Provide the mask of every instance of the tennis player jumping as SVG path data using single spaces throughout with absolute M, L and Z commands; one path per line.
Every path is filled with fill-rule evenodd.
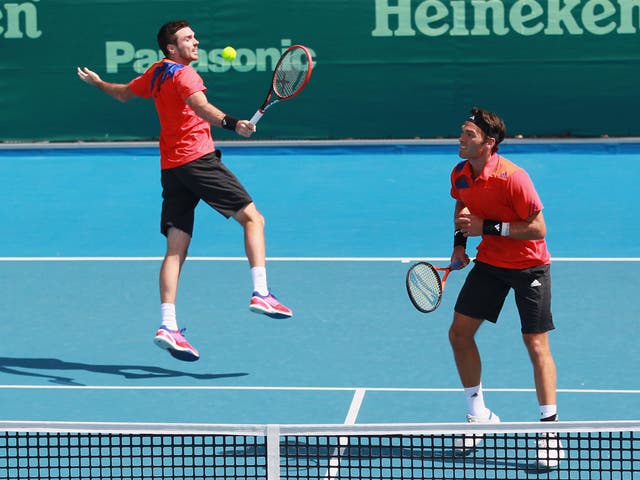
M 474 267 L 469 273 L 457 299 L 449 336 L 459 374 L 466 396 L 468 407 L 467 421 L 477 423 L 499 423 L 499 417 L 485 406 L 481 381 L 481 359 L 474 336 L 485 319 L 495 324 L 508 293 L 513 288 L 520 317 L 522 337 L 533 366 L 534 379 L 541 421 L 557 421 L 556 382 L 556 367 L 551 353 L 548 332 L 554 328 L 550 304 L 551 298 L 550 255 L 545 241 L 546 225 L 542 212 L 543 205 L 528 174 L 524 170 L 498 154 L 498 146 L 507 133 L 504 122 L 494 113 L 474 108 L 462 126 L 459 142 L 459 156 L 464 160 L 456 165 L 451 174 L 451 195 L 455 200 L 454 219 L 456 231 L 452 261 L 470 262 L 466 252 L 467 237 L 481 236 Z M 564 455 L 554 434 L 540 436 L 538 443 L 538 462 L 541 467 L 553 468 Z M 467 437 L 455 447 L 462 449 L 475 447 L 474 438 Z
M 80 79 L 123 103 L 135 97 L 153 98 L 161 126 L 159 145 L 160 150 L 162 195 L 161 232 L 167 239 L 167 248 L 160 272 L 160 290 L 162 323 L 155 336 L 155 343 L 181 361 L 196 361 L 200 354 L 183 336 L 184 329 L 178 329 L 175 306 L 180 272 L 186 258 L 193 231 L 195 207 L 201 199 L 227 218 L 232 217 L 243 227 L 245 249 L 251 270 L 253 292 L 249 305 L 251 311 L 277 318 L 292 317 L 292 311 L 277 300 L 268 290 L 265 257 L 264 219 L 245 189 L 235 176 L 221 161 L 221 153 L 215 149 L 210 126 L 220 127 L 233 131 L 244 137 L 251 137 L 256 127 L 247 120 L 239 120 L 224 113 L 209 102 L 205 94 L 206 88 L 201 77 L 189 64 L 198 59 L 198 41 L 188 23 L 180 20 L 167 23 L 161 27 L 157 35 L 158 45 L 165 55 L 164 59 L 154 64 L 144 73 L 126 84 L 104 82 L 98 74 L 85 67 L 76 69 Z

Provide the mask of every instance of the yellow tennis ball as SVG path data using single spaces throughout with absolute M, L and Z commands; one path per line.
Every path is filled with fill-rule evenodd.
M 230 62 L 234 60 L 235 59 L 237 54 L 236 50 L 232 47 L 228 46 L 223 49 L 222 53 L 222 57 L 226 60 Z

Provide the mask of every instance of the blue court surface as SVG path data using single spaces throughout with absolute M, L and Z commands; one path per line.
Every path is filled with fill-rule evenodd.
M 0 398 L 3 420 L 238 423 L 337 423 L 463 422 L 466 407 L 447 338 L 453 303 L 467 271 L 452 273 L 442 305 L 435 313 L 421 314 L 412 307 L 405 292 L 404 277 L 410 262 L 423 257 L 443 265 L 451 253 L 453 200 L 449 197 L 449 173 L 458 160 L 456 143 L 425 144 L 256 145 L 251 143 L 222 145 L 223 160 L 247 186 L 266 219 L 269 285 L 296 314 L 291 320 L 274 320 L 248 311 L 251 284 L 239 225 L 200 205 L 189 259 L 183 270 L 177 308 L 179 324 L 202 355 L 197 363 L 180 363 L 151 343 L 160 319 L 157 279 L 165 244 L 159 232 L 160 193 L 158 153 L 154 146 L 64 148 L 45 146 L 0 149 L 2 222 L 0 276 L 3 294 L 0 357 Z M 636 336 L 640 306 L 638 274 L 640 225 L 633 202 L 638 190 L 633 170 L 640 162 L 640 143 L 631 140 L 581 143 L 505 142 L 500 152 L 528 170 L 545 205 L 549 247 L 553 256 L 553 310 L 557 328 L 550 336 L 558 369 L 559 409 L 562 420 L 630 420 L 639 418 L 640 376 Z M 497 325 L 485 324 L 479 332 L 486 403 L 506 421 L 533 421 L 539 418 L 531 368 L 521 337 L 515 306 L 510 298 Z

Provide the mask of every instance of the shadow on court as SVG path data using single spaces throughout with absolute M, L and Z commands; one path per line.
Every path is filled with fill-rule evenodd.
M 0 357 L 0 371 L 9 374 L 50 379 L 49 382 L 62 385 L 71 385 L 84 386 L 84 384 L 76 382 L 72 377 L 56 375 L 52 373 L 44 373 L 55 371 L 80 371 L 122 376 L 127 379 L 147 379 L 189 377 L 198 380 L 207 380 L 234 377 L 246 376 L 246 373 L 198 374 L 150 366 L 132 365 L 100 365 L 65 361 L 53 358 L 16 358 Z
M 447 476 L 454 472 L 466 471 L 470 473 L 489 472 L 502 473 L 519 471 L 526 475 L 546 474 L 551 470 L 539 466 L 531 459 L 532 452 L 527 452 L 527 447 L 520 446 L 520 458 L 510 458 L 505 449 L 498 452 L 490 449 L 486 454 L 482 448 L 471 449 L 465 454 L 456 451 L 452 448 L 434 446 L 421 448 L 377 444 L 383 437 L 372 437 L 372 444 L 355 445 L 345 445 L 347 437 L 332 439 L 321 437 L 320 441 L 327 444 L 313 442 L 309 443 L 299 438 L 289 438 L 280 443 L 280 453 L 290 476 L 304 472 L 320 475 L 327 469 L 361 470 L 378 472 L 382 469 L 412 470 L 416 473 L 426 473 L 435 470 Z M 225 457 L 252 458 L 267 455 L 267 445 L 245 446 L 223 450 Z M 392 443 L 401 443 L 400 437 L 389 437 Z M 363 438 L 355 437 L 348 441 L 359 443 Z M 449 437 L 452 442 L 454 437 Z M 417 478 L 423 478 L 420 474 Z

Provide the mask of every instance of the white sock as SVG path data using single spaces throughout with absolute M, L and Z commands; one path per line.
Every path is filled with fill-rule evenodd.
M 267 280 L 266 267 L 262 266 L 262 267 L 251 267 L 251 273 L 253 285 L 253 290 L 257 292 L 261 295 L 267 295 L 269 292 L 267 284 Z
M 551 417 L 555 417 L 557 414 L 557 405 L 540 405 L 540 418 L 541 420 L 550 418 Z
M 173 331 L 178 330 L 177 322 L 176 318 L 175 305 L 168 303 L 162 303 L 161 305 L 162 325 L 168 329 Z
M 484 418 L 489 418 L 490 410 L 486 408 L 483 397 L 482 384 L 474 387 L 464 388 L 465 395 L 467 400 L 468 410 L 471 415 Z

